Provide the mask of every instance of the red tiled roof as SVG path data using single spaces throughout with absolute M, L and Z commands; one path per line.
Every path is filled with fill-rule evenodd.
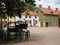
M 25 14 L 34 15 L 39 15 L 35 12 L 31 11 L 25 11 L 22 13 L 21 14 L 27 15 Z
M 43 13 L 48 14 L 60 15 L 60 11 L 56 11 L 51 9 L 40 7 L 37 8 L 40 9 Z
M 60 15 L 60 11 L 54 11 L 54 13 Z

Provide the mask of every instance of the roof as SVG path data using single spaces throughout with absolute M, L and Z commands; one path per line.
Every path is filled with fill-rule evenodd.
M 40 7 L 37 8 L 40 9 L 43 13 L 48 14 L 59 15 L 60 15 L 60 11 L 58 11 L 46 8 Z
M 33 15 L 31 16 L 39 15 L 35 12 L 31 11 L 25 11 L 20 14 L 27 15 Z

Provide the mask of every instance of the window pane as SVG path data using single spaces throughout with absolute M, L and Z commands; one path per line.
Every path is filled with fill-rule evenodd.
M 31 15 L 29 15 L 29 18 L 31 18 Z
M 34 17 L 37 18 L 37 16 Z
M 31 25 L 31 20 L 30 23 Z
M 27 18 L 27 15 L 24 17 Z

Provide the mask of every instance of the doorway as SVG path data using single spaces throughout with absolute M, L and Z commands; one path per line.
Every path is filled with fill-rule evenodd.
M 43 27 L 43 22 L 40 22 L 40 26 Z
M 46 22 L 45 26 L 48 27 L 48 22 Z

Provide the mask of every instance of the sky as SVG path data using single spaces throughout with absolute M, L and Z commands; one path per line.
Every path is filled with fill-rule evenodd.
M 46 7 L 51 6 L 52 9 L 58 8 L 60 11 L 60 0 L 39 0 L 41 1 L 37 0 L 36 1 L 37 7 L 39 5 L 43 5 L 41 6 Z

